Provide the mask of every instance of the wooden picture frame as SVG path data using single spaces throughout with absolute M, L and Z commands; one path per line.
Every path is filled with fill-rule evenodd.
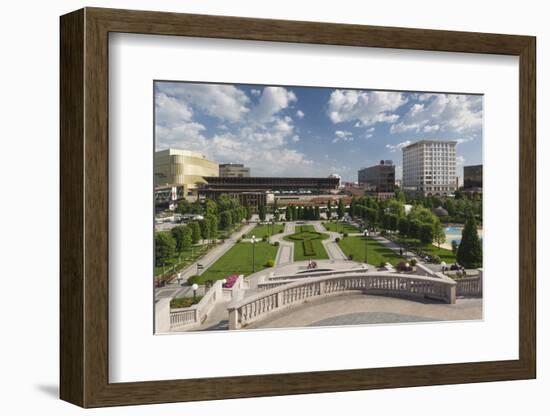
M 536 152 L 535 148 L 536 110 L 536 41 L 534 37 L 524 36 L 306 22 L 91 8 L 84 8 L 61 17 L 60 63 L 61 71 L 60 112 L 61 167 L 60 232 L 60 395 L 62 399 L 83 407 L 93 407 L 298 394 L 536 378 Z M 520 183 L 519 324 L 519 359 L 515 360 L 298 373 L 123 383 L 110 383 L 108 377 L 108 139 L 108 36 L 110 32 L 286 42 L 508 55 L 519 56 Z

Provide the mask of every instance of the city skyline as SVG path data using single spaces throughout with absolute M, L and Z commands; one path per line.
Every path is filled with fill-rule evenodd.
M 457 140 L 457 176 L 462 176 L 462 165 L 482 164 L 482 97 L 478 95 L 444 94 L 303 87 L 281 87 L 235 84 L 204 84 L 156 81 L 155 86 L 155 150 L 174 148 L 198 151 L 219 163 L 242 163 L 250 167 L 252 176 L 324 176 L 336 172 L 345 181 L 356 182 L 358 169 L 377 164 L 381 160 L 392 160 L 396 166 L 396 179 L 402 179 L 402 147 L 420 140 Z

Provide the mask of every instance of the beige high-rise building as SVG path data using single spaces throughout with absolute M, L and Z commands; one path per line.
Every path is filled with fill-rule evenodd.
M 155 152 L 154 171 L 155 187 L 166 185 L 182 185 L 184 188 L 184 196 L 196 195 L 196 192 L 198 184 L 206 183 L 203 177 L 219 176 L 219 170 L 218 163 L 207 159 L 204 155 L 198 152 L 178 149 L 167 149 Z
M 456 154 L 455 149 L 457 141 L 435 140 L 422 140 L 411 144 L 403 148 L 403 190 L 411 192 L 416 192 L 426 195 L 440 195 L 444 196 L 453 193 L 456 189 Z
M 246 167 L 242 164 L 230 163 L 219 164 L 219 177 L 250 177 L 250 168 Z

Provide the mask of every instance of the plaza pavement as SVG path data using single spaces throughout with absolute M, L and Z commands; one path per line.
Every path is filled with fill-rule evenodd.
M 313 326 L 348 325 L 417 322 L 444 321 L 478 320 L 482 319 L 482 299 L 457 299 L 457 303 L 452 305 L 438 302 L 413 300 L 383 296 L 366 295 L 357 293 L 330 297 L 313 301 L 277 312 L 261 321 L 251 324 L 246 329 L 302 327 Z

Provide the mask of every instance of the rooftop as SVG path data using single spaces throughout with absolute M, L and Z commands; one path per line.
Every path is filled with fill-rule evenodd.
M 452 140 L 421 140 L 416 142 L 415 142 L 403 147 L 402 150 L 403 150 L 414 147 L 421 144 L 451 144 L 456 145 L 458 141 Z

